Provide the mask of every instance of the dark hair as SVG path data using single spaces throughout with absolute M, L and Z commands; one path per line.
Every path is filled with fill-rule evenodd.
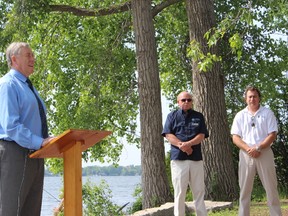
M 256 91 L 258 94 L 259 98 L 261 98 L 261 94 L 259 89 L 254 86 L 247 86 L 244 93 L 244 97 L 246 100 L 247 92 L 250 91 Z

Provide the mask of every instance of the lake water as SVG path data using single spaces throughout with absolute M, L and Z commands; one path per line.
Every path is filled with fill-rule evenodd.
M 97 185 L 102 181 L 100 180 L 105 180 L 109 187 L 111 191 L 112 198 L 111 199 L 112 202 L 120 206 L 122 206 L 129 202 L 129 204 L 124 210 L 128 207 L 131 206 L 135 199 L 133 196 L 136 187 L 141 181 L 141 176 L 90 176 L 88 177 L 82 177 L 82 181 L 84 185 L 88 178 L 90 182 Z M 53 209 L 58 206 L 60 202 L 59 195 L 63 186 L 62 177 L 44 177 L 44 189 L 43 194 L 42 209 L 41 216 L 53 216 Z

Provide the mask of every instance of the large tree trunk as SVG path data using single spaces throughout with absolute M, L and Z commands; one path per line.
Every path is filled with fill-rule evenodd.
M 151 10 L 151 0 L 133 0 L 132 2 L 133 22 L 136 44 L 137 67 L 138 73 L 138 86 L 140 102 L 140 115 L 141 137 L 141 156 L 142 178 L 142 207 L 143 209 L 157 206 L 173 199 L 172 198 L 170 193 L 168 179 L 165 170 L 165 155 L 163 138 L 161 137 L 162 127 L 161 95 L 159 73 L 156 48 L 155 33 Z
M 206 199 L 219 200 L 233 200 L 237 198 L 237 181 L 235 172 L 233 166 L 232 148 L 231 147 L 232 143 L 230 137 L 229 128 L 227 122 L 227 116 L 225 102 L 223 78 L 220 64 L 216 63 L 210 71 L 206 72 L 199 72 L 196 61 L 193 61 L 192 69 L 193 79 L 193 87 L 194 109 L 203 113 L 206 119 L 210 137 L 204 141 L 202 146 L 205 172 Z M 186 4 L 189 23 L 189 30 L 190 40 L 195 40 L 201 44 L 203 52 L 217 53 L 216 47 L 210 51 L 207 47 L 207 41 L 203 38 L 206 31 L 215 26 L 215 17 L 213 1 L 211 0 L 186 0 Z

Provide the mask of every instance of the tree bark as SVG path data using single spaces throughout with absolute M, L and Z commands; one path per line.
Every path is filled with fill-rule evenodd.
M 237 183 L 236 174 L 233 167 L 232 144 L 229 129 L 227 122 L 227 117 L 224 93 L 224 88 L 223 75 L 221 70 L 221 66 L 219 63 L 215 63 L 212 69 L 207 72 L 200 72 L 197 66 L 198 62 L 193 60 L 192 65 L 192 73 L 194 109 L 203 113 L 205 117 L 208 130 L 209 130 L 210 137 L 202 143 L 202 147 L 205 173 L 206 196 L 205 199 L 218 200 L 235 200 L 237 197 Z M 211 0 L 186 0 L 186 5 L 188 17 L 190 40 L 195 40 L 201 44 L 202 50 L 205 53 L 209 52 L 217 54 L 217 47 L 208 50 L 207 42 L 204 38 L 204 33 L 216 25 L 213 1 Z
M 165 155 L 163 139 L 161 135 L 162 129 L 162 120 L 161 101 L 160 82 L 156 48 L 155 33 L 151 9 L 151 0 L 133 0 L 132 3 L 133 25 L 134 29 L 136 45 L 137 66 L 138 76 L 138 87 L 140 103 L 141 148 L 142 185 L 142 208 L 144 209 L 157 206 L 173 199 L 172 198 L 169 187 L 168 179 L 165 170 Z

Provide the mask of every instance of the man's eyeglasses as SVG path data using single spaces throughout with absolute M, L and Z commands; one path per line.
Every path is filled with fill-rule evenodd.
M 252 121 L 251 126 L 254 127 L 255 127 L 254 117 L 255 118 L 253 115 L 251 118 Z
M 191 99 L 181 99 L 181 102 L 187 102 L 185 101 L 190 102 L 193 100 Z

